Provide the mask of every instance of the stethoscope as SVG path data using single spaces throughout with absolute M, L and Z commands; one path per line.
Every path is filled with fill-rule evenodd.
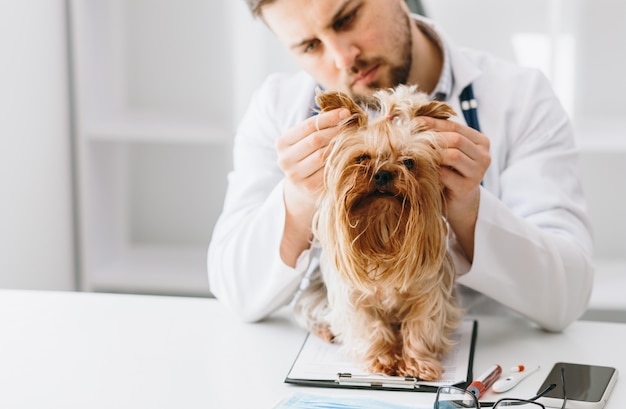
M 477 112 L 477 102 L 474 96 L 472 84 L 468 84 L 462 91 L 460 95 L 460 104 L 462 112 L 466 121 L 467 125 L 479 132 L 480 132 L 480 127 Z M 317 115 L 319 108 L 316 103 L 311 111 L 311 116 Z
M 470 84 L 463 89 L 460 95 L 460 103 L 463 114 L 466 121 L 467 125 L 479 132 L 480 132 L 480 127 L 477 112 L 477 102 L 474 96 L 473 91 L 472 84 Z
M 473 93 L 472 83 L 471 83 L 463 89 L 460 95 L 460 99 L 461 109 L 465 118 L 467 125 L 479 132 L 481 132 L 478 118 L 477 113 L 477 107 L 478 105 Z M 484 180 L 481 180 L 480 185 L 484 187 Z

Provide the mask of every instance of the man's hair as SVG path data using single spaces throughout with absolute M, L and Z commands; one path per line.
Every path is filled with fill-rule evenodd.
M 274 1 L 275 0 L 245 0 L 245 1 L 251 12 L 254 17 L 260 17 L 262 13 L 262 7 Z
M 246 3 L 254 17 L 260 17 L 262 13 L 262 7 L 276 0 L 245 0 Z M 421 0 L 406 0 L 410 10 L 414 13 L 420 14 L 426 16 L 425 10 Z

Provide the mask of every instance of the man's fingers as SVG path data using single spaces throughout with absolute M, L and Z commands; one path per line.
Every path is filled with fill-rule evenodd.
M 339 124 L 343 119 L 347 118 L 350 114 L 349 110 L 345 108 L 339 108 L 334 110 L 326 112 L 321 112 L 307 120 L 311 133 L 314 132 L 323 130 L 330 127 L 333 127 Z
M 276 148 L 278 155 L 278 165 L 291 180 L 304 180 L 319 172 L 324 167 L 324 157 L 327 147 L 338 131 L 336 125 L 349 116 L 349 111 L 343 107 L 335 110 L 318 114 L 302 122 L 289 130 L 276 140 Z
M 452 120 L 445 120 L 433 118 L 432 117 L 420 116 L 419 120 L 423 122 L 427 129 L 439 132 L 453 132 L 461 134 L 473 143 L 482 145 L 489 142 L 487 138 L 481 133 L 470 127 L 454 121 Z
M 471 159 L 476 160 L 480 155 L 480 147 L 461 134 L 454 132 L 439 132 L 439 134 L 443 136 L 446 142 L 446 146 L 447 150 L 457 150 L 461 153 L 466 155 Z M 451 159 L 459 159 L 455 157 Z
M 282 148 L 294 145 L 298 143 L 312 134 L 336 125 L 350 114 L 347 109 L 337 109 L 332 111 L 317 114 L 311 117 L 291 128 L 276 140 L 277 148 Z

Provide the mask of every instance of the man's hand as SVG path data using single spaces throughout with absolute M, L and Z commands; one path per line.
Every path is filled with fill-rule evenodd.
M 309 247 L 311 236 L 311 224 L 317 199 L 323 185 L 323 171 L 327 147 L 338 132 L 337 124 L 349 116 L 348 109 L 337 109 L 332 111 L 321 113 L 310 118 L 293 127 L 277 139 L 275 145 L 278 156 L 278 165 L 286 176 L 284 184 L 284 197 L 286 212 L 285 228 L 283 234 L 280 251 L 283 262 L 293 267 L 302 251 Z
M 454 231 L 469 260 L 473 260 L 474 244 L 474 233 L 478 212 L 480 196 L 480 184 L 491 162 L 489 138 L 472 128 L 450 120 L 441 120 L 428 117 L 419 117 L 429 129 L 439 132 L 446 139 L 447 146 L 440 172 L 440 178 L 446 190 L 447 208 L 447 220 Z

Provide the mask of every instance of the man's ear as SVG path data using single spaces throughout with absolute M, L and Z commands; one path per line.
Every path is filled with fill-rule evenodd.
M 445 102 L 435 101 L 431 101 L 424 104 L 422 104 L 416 107 L 415 108 L 413 113 L 414 117 L 421 116 L 427 116 L 432 117 L 438 119 L 448 119 L 456 115 L 456 113 L 452 107 Z
M 345 108 L 349 110 L 351 114 L 343 123 L 344 126 L 358 126 L 358 127 L 366 125 L 368 117 L 364 111 L 345 93 L 338 91 L 322 91 L 318 89 L 316 91 L 316 103 L 320 108 L 321 112 L 325 112 L 340 108 Z

